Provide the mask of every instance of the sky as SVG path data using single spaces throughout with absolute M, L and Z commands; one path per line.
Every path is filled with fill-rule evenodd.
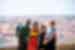
M 51 14 L 60 15 L 62 14 L 62 15 L 75 14 L 75 12 L 72 12 L 74 10 L 74 8 L 72 8 L 72 5 L 73 5 L 73 7 L 74 7 L 75 4 L 74 3 L 72 4 L 72 0 L 0 0 L 0 14 L 2 16 L 4 15 L 4 16 L 24 16 L 24 15 L 51 15 Z M 75 2 L 75 1 L 74 2 Z M 73 10 L 72 9 L 73 9 Z
M 72 9 L 74 15 L 75 13 L 75 0 L 72 1 L 72 6 L 73 8 Z

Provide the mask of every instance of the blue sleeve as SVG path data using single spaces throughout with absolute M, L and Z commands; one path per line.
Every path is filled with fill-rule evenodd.
M 16 28 L 16 35 L 18 36 L 21 31 L 22 27 L 20 27 L 19 24 Z

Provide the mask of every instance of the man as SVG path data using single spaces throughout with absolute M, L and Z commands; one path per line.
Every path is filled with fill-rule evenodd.
M 21 30 L 23 26 L 22 23 L 18 23 L 17 27 L 16 28 L 16 37 L 18 38 L 19 42 L 19 44 L 18 49 L 21 50 L 20 48 L 23 48 L 20 46 L 21 44 L 20 40 L 21 42 L 20 38 Z
M 53 20 L 50 24 L 52 26 L 50 27 L 51 26 L 48 27 L 47 34 L 46 34 L 44 43 L 47 45 L 46 48 L 46 50 L 55 50 L 56 37 L 55 32 L 56 34 L 55 23 Z
M 17 27 L 16 28 L 16 36 L 19 37 L 20 32 L 23 26 L 22 23 L 18 23 Z
M 19 50 L 27 50 L 27 46 L 28 38 L 30 31 L 30 22 L 32 21 L 28 20 L 27 19 L 26 25 L 23 27 L 22 28 L 20 32 L 19 39 Z

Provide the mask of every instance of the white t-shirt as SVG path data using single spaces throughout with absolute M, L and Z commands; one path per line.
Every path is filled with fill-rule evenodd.
M 56 32 L 55 28 L 52 28 L 48 27 L 47 32 L 45 36 L 45 37 L 48 41 L 51 40 L 54 34 L 53 32 Z

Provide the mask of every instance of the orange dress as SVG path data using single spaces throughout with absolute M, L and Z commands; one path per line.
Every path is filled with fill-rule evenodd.
M 31 32 L 31 33 L 28 43 L 28 50 L 37 50 L 38 48 L 38 32 L 33 32 L 35 31 Z

